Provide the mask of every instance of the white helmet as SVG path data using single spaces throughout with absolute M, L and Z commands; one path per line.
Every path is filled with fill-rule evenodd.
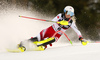
M 67 15 L 73 16 L 74 14 L 74 8 L 71 6 L 67 6 L 64 8 L 64 13 L 66 13 L 66 10 L 67 12 L 68 10 Z

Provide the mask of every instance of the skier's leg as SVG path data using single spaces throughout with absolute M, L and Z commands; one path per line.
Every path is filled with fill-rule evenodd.
M 31 50 L 32 52 L 32 50 L 41 51 L 45 50 L 45 47 L 41 45 L 42 46 L 37 46 L 37 44 L 35 44 L 39 41 L 35 41 L 33 42 L 30 40 L 25 40 L 19 43 L 21 44 L 18 44 L 18 49 L 23 52 L 26 50 L 27 51 Z
M 45 46 L 54 42 L 55 42 L 55 38 L 50 38 L 37 42 L 37 46 Z
M 41 46 L 41 45 L 45 46 L 46 49 L 47 47 L 48 43 L 51 47 L 52 45 L 52 43 L 56 41 L 60 38 L 61 34 L 57 34 L 56 33 L 55 38 L 51 38 L 55 33 L 56 32 L 51 25 L 49 28 L 42 30 L 38 36 L 37 35 L 38 39 L 40 39 L 38 43 L 37 41 L 37 46 Z M 46 38 L 48 39 L 45 39 Z
M 28 49 L 30 49 L 30 45 L 35 45 L 33 46 L 35 47 L 32 46 L 32 48 L 34 48 L 36 47 L 36 45 L 32 43 L 38 41 L 37 37 L 33 37 L 35 38 L 31 38 L 27 40 L 21 41 L 19 45 L 18 43 L 18 49 L 22 51 L 23 52 Z

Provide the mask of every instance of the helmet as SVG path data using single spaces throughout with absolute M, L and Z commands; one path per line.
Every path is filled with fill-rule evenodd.
M 67 13 L 67 15 L 73 16 L 74 14 L 74 8 L 71 6 L 66 6 L 64 9 L 64 13 L 68 12 Z

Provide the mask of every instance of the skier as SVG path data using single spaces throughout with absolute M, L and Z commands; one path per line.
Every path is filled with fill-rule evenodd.
M 80 31 L 78 30 L 75 24 L 75 19 L 74 8 L 71 6 L 66 6 L 64 9 L 64 13 L 61 13 L 56 16 L 52 21 L 53 21 L 57 22 L 55 23 L 49 27 L 43 30 L 35 37 L 30 38 L 29 41 L 30 41 L 37 45 L 37 47 L 41 50 L 45 50 L 46 49 L 48 44 L 51 46 L 52 46 L 52 43 L 56 41 L 61 37 L 62 33 L 60 33 L 60 32 L 56 34 L 54 38 L 50 38 L 58 31 L 63 31 L 64 33 L 67 29 L 71 27 L 77 34 L 79 38 L 79 41 L 83 42 L 87 44 L 85 40 L 83 38 Z M 22 47 L 22 41 L 19 46 L 19 48 Z

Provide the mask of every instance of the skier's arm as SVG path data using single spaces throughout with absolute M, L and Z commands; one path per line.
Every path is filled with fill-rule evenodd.
M 51 20 L 57 22 L 61 17 L 61 13 L 59 14 L 55 17 Z
M 76 26 L 75 22 L 73 22 L 71 26 L 71 27 L 77 34 L 80 39 L 82 36 L 81 32 L 80 32 Z
M 73 22 L 71 26 L 71 27 L 77 34 L 79 37 L 80 42 L 81 40 L 82 45 L 87 45 L 88 41 L 84 39 L 83 38 L 80 31 L 79 31 L 74 22 Z

